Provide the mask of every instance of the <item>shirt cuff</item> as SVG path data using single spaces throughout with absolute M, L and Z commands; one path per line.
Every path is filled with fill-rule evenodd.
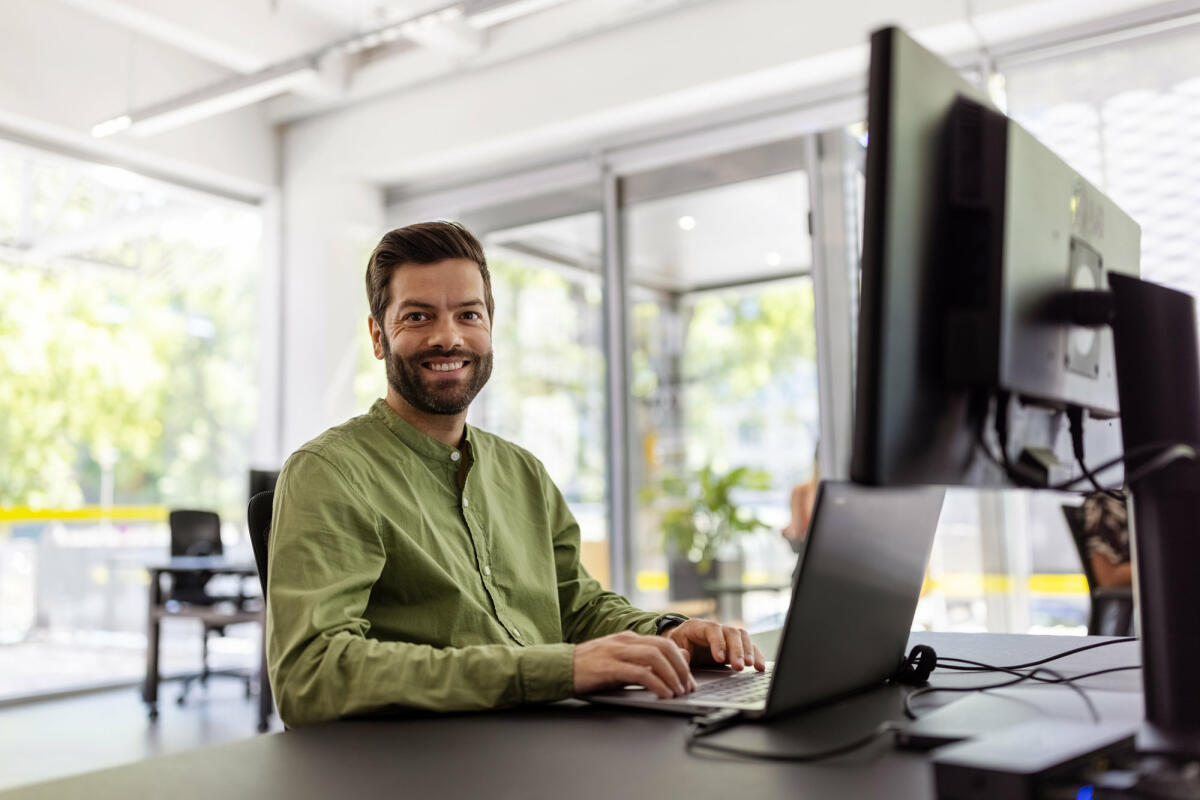
M 519 674 L 523 702 L 530 703 L 552 702 L 570 697 L 574 694 L 574 644 L 549 644 L 524 648 L 520 651 Z

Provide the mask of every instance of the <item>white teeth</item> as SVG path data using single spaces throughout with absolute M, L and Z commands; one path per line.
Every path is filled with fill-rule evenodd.
M 430 364 L 428 367 L 436 371 L 452 371 L 461 368 L 465 362 L 460 361 L 458 362 L 454 362 L 435 364 Z

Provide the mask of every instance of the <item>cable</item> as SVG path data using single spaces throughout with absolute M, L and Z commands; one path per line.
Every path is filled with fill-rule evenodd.
M 1039 680 L 1043 682 L 1065 684 L 1081 696 L 1095 722 L 1100 723 L 1100 715 L 1094 704 L 1083 689 L 1074 684 L 1078 677 L 1068 678 L 1057 672 L 1040 666 L 1028 674 L 1013 670 L 994 668 L 993 671 L 1005 672 L 1019 676 L 1012 680 L 983 686 L 963 687 L 926 687 L 915 691 L 905 696 L 904 703 L 904 713 L 911 720 L 919 719 L 911 705 L 914 698 L 935 692 L 974 692 L 1009 687 L 1030 680 Z M 1057 680 L 1046 680 L 1035 677 L 1040 671 L 1054 676 Z
M 1146 477 L 1180 459 L 1193 460 L 1197 459 L 1197 445 L 1180 442 L 1152 442 L 1134 448 L 1128 452 L 1108 460 L 1090 470 L 1091 475 L 1097 475 L 1124 462 L 1128 463 L 1154 453 L 1153 457 L 1145 464 L 1126 475 L 1126 483 L 1131 484 Z M 1038 482 L 1038 477 L 1020 463 L 1012 463 L 1007 457 L 1007 424 L 996 423 L 997 436 L 1001 438 L 1002 458 L 994 454 L 987 443 L 982 428 L 978 431 L 977 444 L 984 455 L 997 466 L 1004 470 L 1008 478 L 1018 487 L 1043 488 L 1058 491 L 1071 491 L 1088 476 L 1078 476 L 1059 483 L 1043 486 Z M 1120 489 L 1101 487 L 1101 491 L 1116 492 Z
M 1010 395 L 1007 391 L 998 391 L 995 395 L 995 406 L 992 416 L 993 426 L 1000 448 L 999 458 L 992 452 L 985 439 L 985 426 L 981 425 L 977 434 L 978 444 L 988 458 L 1005 472 L 1006 476 L 1017 486 L 1036 487 L 1040 486 L 1039 476 L 1035 475 L 1027 466 L 1019 462 L 1013 464 L 1008 455 L 1008 407 Z
M 831 758 L 857 750 L 894 730 L 898 724 L 889 720 L 881 723 L 865 736 L 842 745 L 830 749 L 808 753 L 778 753 L 767 751 L 757 751 L 725 745 L 716 744 L 702 740 L 703 734 L 694 729 L 690 732 L 685 745 L 685 751 L 690 753 L 694 749 L 708 750 L 724 754 L 747 758 L 796 763 L 814 762 Z
M 1077 681 L 1109 673 L 1142 669 L 1141 665 L 1108 668 L 1085 673 L 1068 678 L 1041 665 L 1082 652 L 1111 645 L 1139 641 L 1133 637 L 1124 637 L 1116 639 L 1085 645 L 1027 663 L 1007 666 L 997 666 L 967 659 L 951 657 L 939 657 L 937 666 L 944 669 L 975 672 L 1004 672 L 1018 677 L 1014 680 L 990 685 L 966 687 L 927 687 L 906 695 L 904 702 L 904 713 L 911 719 L 918 719 L 911 705 L 913 698 L 937 691 L 971 692 L 1007 687 L 1029 680 L 1054 684 L 1063 684 L 1080 694 L 1095 721 L 1100 722 L 1099 714 L 1091 700 L 1083 689 L 1075 685 Z M 1053 678 L 1040 677 L 1039 673 L 1051 674 Z M 1019 670 L 1033 668 L 1032 672 L 1024 673 Z
M 1093 472 L 1098 474 L 1122 462 L 1126 463 L 1153 454 L 1152 458 L 1138 469 L 1126 475 L 1126 483 L 1131 484 L 1156 472 L 1176 460 L 1182 459 L 1195 460 L 1197 453 L 1195 445 L 1181 442 L 1153 442 L 1139 446 L 1120 456 L 1115 457 L 1093 468 Z M 1053 490 L 1068 491 L 1085 478 L 1078 477 L 1047 487 Z
M 1064 680 L 1042 678 L 1031 672 L 1028 679 L 1040 682 L 1053 684 L 1062 683 L 1070 683 L 1099 675 L 1123 671 L 1130 671 L 1143 669 L 1141 665 L 1132 665 L 1127 666 L 1107 668 L 1073 676 Z M 1022 674 L 1017 671 L 983 665 L 976 667 L 958 667 L 951 665 L 940 665 L 945 669 L 978 672 L 1000 671 L 1015 674 Z M 967 662 L 973 664 L 979 662 Z
M 1126 477 L 1126 482 L 1132 484 L 1167 466 L 1177 460 L 1186 459 L 1195 461 L 1197 454 L 1195 447 L 1191 445 L 1179 443 L 1160 453 L 1149 462 Z
M 1047 683 L 1063 683 L 1080 694 L 1096 721 L 1100 720 L 1093 704 L 1081 688 L 1074 685 L 1075 681 L 1113 672 L 1141 669 L 1140 665 L 1102 669 L 1068 678 L 1040 666 L 1082 652 L 1112 645 L 1139 641 L 1133 637 L 1123 637 L 1102 642 L 1094 643 L 1070 649 L 1035 661 L 1010 666 L 997 666 L 971 660 L 951 657 L 939 657 L 937 666 L 944 669 L 979 672 L 986 671 L 1004 672 L 1019 676 L 1014 680 L 992 685 L 969 687 L 927 687 L 906 695 L 904 702 L 904 713 L 911 719 L 917 718 L 910 704 L 915 697 L 935 691 L 981 691 L 1009 686 L 1029 680 Z M 1037 676 L 1040 671 L 1054 675 L 1056 679 L 1048 679 Z M 1025 673 L 1017 671 L 1034 667 L 1033 672 Z M 954 662 L 970 666 L 960 666 L 944 662 Z
M 1067 411 L 1073 451 L 1077 463 L 1086 478 L 1090 481 L 1096 492 L 1103 493 L 1122 503 L 1126 500 L 1123 491 L 1103 487 L 1100 483 L 1094 472 L 1089 469 L 1086 463 L 1084 453 L 1084 424 L 1086 411 L 1083 407 L 1076 405 L 1070 405 Z
M 1168 441 L 1146 443 L 1090 469 L 1083 460 L 1083 408 L 1071 405 L 1068 410 L 1073 449 L 1083 475 L 1055 484 L 1043 487 L 1038 476 L 1021 462 L 1012 463 L 1008 455 L 1008 441 L 1009 437 L 1008 418 L 1009 392 L 1001 390 L 994 394 L 993 426 L 1000 449 L 1000 456 L 995 455 L 986 441 L 984 424 L 980 426 L 977 435 L 977 443 L 987 458 L 1003 470 L 1008 478 L 1018 487 L 1043 488 L 1060 491 L 1069 491 L 1083 480 L 1090 480 L 1097 491 L 1105 492 L 1123 501 L 1125 496 L 1120 489 L 1103 487 L 1096 475 L 1124 462 L 1127 466 L 1134 460 L 1149 456 L 1151 460 L 1126 476 L 1126 486 L 1142 479 L 1180 459 L 1194 460 L 1197 456 L 1197 446 L 1189 443 Z
M 1072 655 L 1089 650 L 1112 645 L 1138 641 L 1137 637 L 1124 637 L 1074 648 L 1036 661 L 1023 664 L 994 667 L 988 666 L 987 669 L 1014 670 L 1031 668 Z M 969 663 L 978 664 L 978 662 L 969 662 L 965 659 L 946 657 L 939 657 L 938 666 L 954 669 L 951 665 L 943 665 L 942 661 L 960 661 Z

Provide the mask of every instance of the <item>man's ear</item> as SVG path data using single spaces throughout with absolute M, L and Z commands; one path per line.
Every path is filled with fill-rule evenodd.
M 373 352 L 376 359 L 381 360 L 385 358 L 385 352 L 382 338 L 384 334 L 382 330 L 372 316 L 368 316 L 368 327 L 372 342 Z

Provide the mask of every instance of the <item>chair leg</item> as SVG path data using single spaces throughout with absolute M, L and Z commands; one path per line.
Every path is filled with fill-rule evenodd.
M 202 660 L 200 677 L 200 681 L 203 686 L 207 687 L 207 681 L 209 676 L 208 653 L 208 645 L 210 629 L 204 626 L 202 634 Z

